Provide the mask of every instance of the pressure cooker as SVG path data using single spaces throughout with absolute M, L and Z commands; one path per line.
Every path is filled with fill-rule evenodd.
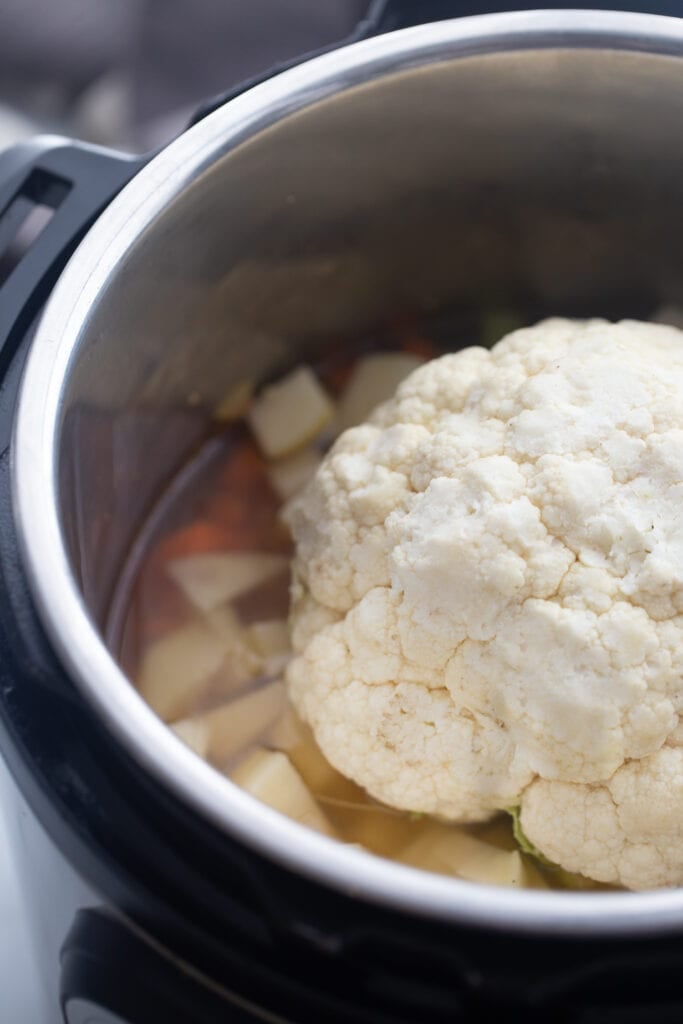
M 143 159 L 54 138 L 39 139 L 0 158 L 0 747 L 11 774 L 12 840 L 40 958 L 46 1020 L 80 1024 L 231 1021 L 435 1023 L 476 1020 L 496 1012 L 537 1020 L 594 1022 L 679 1021 L 683 1013 L 683 892 L 535 892 L 476 885 L 396 865 L 309 831 L 253 800 L 193 754 L 157 719 L 125 677 L 108 645 L 112 602 L 123 563 L 155 496 L 197 442 L 196 408 L 217 401 L 231 383 L 245 376 L 262 380 L 401 309 L 429 312 L 501 302 L 543 314 L 643 316 L 661 303 L 683 304 L 683 140 L 683 23 L 675 17 L 601 10 L 517 11 L 415 24 L 482 5 L 374 3 L 352 40 L 207 103 L 191 127 L 162 151 Z M 18 256 L 11 244 L 37 210 L 42 219 L 31 245 Z M 677 15 L 679 3 L 656 8 Z

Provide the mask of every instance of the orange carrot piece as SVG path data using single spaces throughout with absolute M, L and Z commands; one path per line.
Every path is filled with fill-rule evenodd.
M 402 351 L 413 354 L 426 360 L 432 359 L 439 355 L 439 351 L 435 344 L 427 338 L 413 333 L 404 335 L 401 339 L 400 346 Z
M 178 529 L 165 536 L 155 547 L 151 560 L 157 561 L 161 560 L 164 564 L 172 560 L 192 555 L 216 551 L 222 551 L 227 549 L 230 538 L 230 533 L 220 521 L 209 518 L 202 518 Z

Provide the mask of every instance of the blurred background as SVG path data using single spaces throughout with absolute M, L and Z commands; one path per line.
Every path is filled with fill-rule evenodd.
M 369 0 L 0 0 L 0 149 L 37 131 L 58 133 L 141 152 L 168 141 L 183 128 L 195 108 L 204 99 L 283 61 L 346 37 L 369 8 Z
M 141 153 L 167 142 L 182 129 L 201 101 L 287 60 L 347 38 L 369 10 L 378 11 L 382 0 L 0 0 L 0 149 L 35 132 L 55 132 Z M 502 0 L 395 0 L 383 25 L 385 30 L 402 23 L 514 9 L 580 7 L 646 11 L 683 16 L 683 0 L 536 0 L 520 2 Z

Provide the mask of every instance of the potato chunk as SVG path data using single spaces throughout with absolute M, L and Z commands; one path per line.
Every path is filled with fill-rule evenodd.
M 267 387 L 254 402 L 247 415 L 247 420 L 262 451 L 268 458 L 278 458 L 296 451 L 317 436 L 334 415 L 333 403 L 309 366 L 301 366 L 276 383 Z
M 188 714 L 207 693 L 219 674 L 225 689 L 232 689 L 246 681 L 258 672 L 261 662 L 257 654 L 247 646 L 241 644 L 237 634 L 215 630 L 209 622 L 195 620 L 163 637 L 148 648 L 142 660 L 137 679 L 138 688 L 142 696 L 162 719 L 169 722 Z
M 242 379 L 234 383 L 213 411 L 213 420 L 222 423 L 228 423 L 236 421 L 246 413 L 253 394 L 254 384 L 252 380 Z
M 410 353 L 398 352 L 386 352 L 369 355 L 358 361 L 348 384 L 339 402 L 338 421 L 340 430 L 357 425 L 365 421 L 376 406 L 392 397 L 400 383 L 414 370 L 422 364 L 424 360 Z
M 254 589 L 273 577 L 288 570 L 289 562 L 285 556 L 256 552 L 211 552 L 189 556 L 169 562 L 167 572 L 194 606 L 205 613 Z
M 518 850 L 506 850 L 500 849 L 469 834 L 457 826 L 447 826 L 436 823 L 425 824 L 419 836 L 404 849 L 399 857 L 401 861 L 411 866 L 439 873 L 452 875 L 466 880 L 485 884 L 518 887 L 544 887 L 541 878 L 527 863 Z
M 280 498 L 285 501 L 291 498 L 301 491 L 315 473 L 322 460 L 321 454 L 312 448 L 304 448 L 304 449 L 286 458 L 276 461 L 269 467 L 268 474 L 271 485 Z
M 283 752 L 260 749 L 251 753 L 231 774 L 232 780 L 255 797 L 293 820 L 330 836 L 334 835 L 332 827 L 300 775 Z
M 173 727 L 177 735 L 198 754 L 218 764 L 225 764 L 265 733 L 283 713 L 286 706 L 286 696 L 283 683 L 276 681 L 227 702 L 211 711 L 176 722 Z

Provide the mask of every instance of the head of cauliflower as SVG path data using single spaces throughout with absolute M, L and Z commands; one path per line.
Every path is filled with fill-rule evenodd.
M 295 543 L 292 619 L 296 656 L 288 670 L 289 693 L 331 764 L 389 805 L 461 822 L 482 821 L 502 809 L 521 807 L 521 824 L 530 841 L 552 861 L 599 881 L 643 888 L 683 883 L 683 649 L 683 332 L 657 324 L 552 319 L 508 335 L 490 351 L 474 347 L 435 360 L 416 370 L 366 424 L 344 432 L 288 515 Z

